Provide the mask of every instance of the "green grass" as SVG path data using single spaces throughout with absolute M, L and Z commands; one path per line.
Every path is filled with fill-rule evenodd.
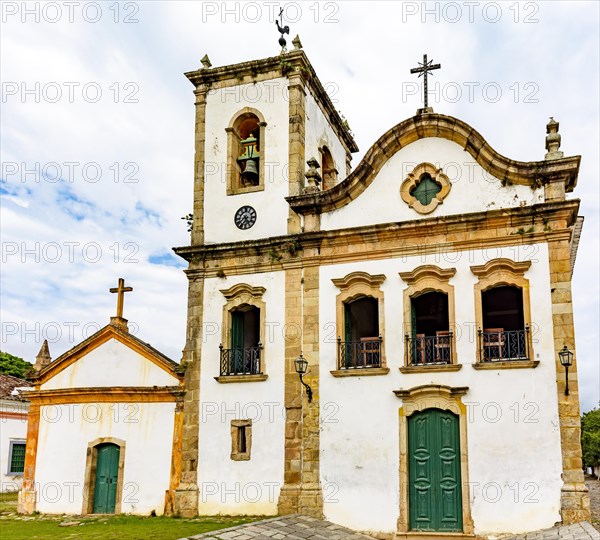
M 171 540 L 255 521 L 260 517 L 241 517 L 219 516 L 188 519 L 168 517 L 144 517 L 127 515 L 82 517 L 45 515 L 19 516 L 15 514 L 17 498 L 16 494 L 0 494 L 0 539 L 21 540 L 37 539 L 42 540 L 59 539 L 63 540 L 78 539 L 111 540 Z M 60 528 L 59 523 L 76 521 L 84 524 Z

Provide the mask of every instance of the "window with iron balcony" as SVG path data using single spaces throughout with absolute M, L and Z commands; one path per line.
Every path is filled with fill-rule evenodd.
M 399 369 L 404 373 L 431 371 L 458 371 L 462 366 L 457 363 L 453 328 L 455 327 L 454 288 L 448 281 L 457 273 L 455 268 L 443 269 L 433 265 L 422 265 L 409 272 L 403 272 L 398 275 L 409 285 L 403 292 L 405 329 L 404 336 L 404 366 Z
M 252 382 L 263 381 L 267 379 L 263 346 L 261 340 L 261 336 L 265 335 L 266 304 L 261 298 L 266 291 L 264 287 L 253 286 L 241 283 L 220 291 L 227 300 L 223 308 L 222 342 L 219 346 L 219 376 L 214 377 L 219 383 L 240 382 Z
M 380 287 L 386 278 L 386 275 L 372 275 L 365 272 L 352 272 L 344 277 L 331 280 L 340 291 L 336 298 L 336 325 L 338 332 L 336 362 L 336 369 L 332 370 L 331 374 L 336 377 L 368 375 L 386 375 L 389 371 L 385 362 L 384 339 L 384 297 Z
M 475 287 L 475 309 L 478 332 L 477 351 L 477 362 L 472 366 L 477 369 L 489 369 L 535 367 L 540 363 L 534 360 L 530 327 L 531 316 L 530 311 L 529 282 L 524 275 L 531 265 L 531 261 L 517 262 L 502 258 L 489 261 L 484 265 L 470 267 L 479 280 Z

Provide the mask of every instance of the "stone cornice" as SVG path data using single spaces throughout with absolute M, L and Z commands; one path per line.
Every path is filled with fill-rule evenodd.
M 469 388 L 465 386 L 461 387 L 453 387 L 442 385 L 422 385 L 407 389 L 402 389 L 393 391 L 396 396 L 402 399 L 418 399 L 429 395 L 449 397 L 462 396 L 468 392 Z
M 286 198 L 291 208 L 299 214 L 318 214 L 331 211 L 342 207 L 358 197 L 372 182 L 384 164 L 400 149 L 419 139 L 430 137 L 439 137 L 455 142 L 461 146 L 490 174 L 498 179 L 503 184 L 517 184 L 539 187 L 550 182 L 563 181 L 567 192 L 571 192 L 576 185 L 581 156 L 576 156 L 559 159 L 528 162 L 515 161 L 500 154 L 490 146 L 480 133 L 464 122 L 456 118 L 439 114 L 430 113 L 418 115 L 403 121 L 389 130 L 368 150 L 363 159 L 352 173 L 341 183 L 329 190 Z
M 412 285 L 421 280 L 432 277 L 446 282 L 457 273 L 455 268 L 443 269 L 433 265 L 422 265 L 410 272 L 403 272 L 399 273 L 400 277 L 409 285 Z
M 454 252 L 492 245 L 496 247 L 541 243 L 562 239 L 569 240 L 579 207 L 579 200 L 570 200 L 537 205 L 442 217 L 423 218 L 409 221 L 374 225 L 339 230 L 311 232 L 240 242 L 179 247 L 173 250 L 191 265 L 185 272 L 190 280 L 222 276 L 223 271 L 235 274 L 241 274 L 282 270 L 286 268 L 300 267 L 366 259 L 379 259 L 416 254 Z M 364 252 L 332 254 L 336 246 L 364 244 Z M 290 242 L 300 247 L 293 255 L 285 251 Z M 502 237 L 495 233 L 501 228 L 509 232 Z M 281 253 L 282 257 L 272 258 L 271 253 Z M 486 230 L 494 230 L 494 234 L 486 237 Z M 394 245 L 393 250 L 388 249 L 385 243 Z
M 358 152 L 358 147 L 351 133 L 344 123 L 320 81 L 305 53 L 301 50 L 293 50 L 287 53 L 274 57 L 207 69 L 201 69 L 185 73 L 186 77 L 198 88 L 203 86 L 207 90 L 213 87 L 218 87 L 250 83 L 273 78 L 273 72 L 278 71 L 282 77 L 298 80 L 298 77 L 307 86 L 314 95 L 317 102 L 322 108 L 325 115 L 348 152 Z
M 382 274 L 374 275 L 368 274 L 367 272 L 357 271 L 358 272 L 353 272 L 347 275 L 343 278 L 332 279 L 333 284 L 342 291 L 348 290 L 353 286 L 360 283 L 372 288 L 377 288 L 386 280 L 386 276 Z
M 147 387 L 127 386 L 125 387 L 90 387 L 41 390 L 28 393 L 28 399 L 33 403 L 37 403 L 41 405 L 79 403 L 103 403 L 126 402 L 173 402 L 182 400 L 185 392 L 180 386 L 161 386 Z
M 221 289 L 220 292 L 229 300 L 239 295 L 246 294 L 252 297 L 261 298 L 266 291 L 265 287 L 254 287 L 244 283 L 240 283 L 235 285 L 228 289 Z
M 518 275 L 522 275 L 531 267 L 531 261 L 516 262 L 506 258 L 497 258 L 489 261 L 483 265 L 471 266 L 472 273 L 478 277 L 485 277 L 492 273 L 497 272 L 505 271 Z

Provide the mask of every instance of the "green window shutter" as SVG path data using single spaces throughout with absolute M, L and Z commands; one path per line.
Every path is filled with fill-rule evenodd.
M 425 206 L 429 205 L 433 199 L 441 190 L 441 186 L 434 181 L 429 174 L 426 173 L 421 176 L 421 180 L 419 182 L 411 192 L 411 195 L 415 197 L 419 202 Z
M 350 304 L 345 303 L 344 306 L 344 341 L 347 342 L 352 341 L 352 332 L 351 313 Z
M 25 455 L 25 451 L 26 447 L 25 443 L 13 443 L 11 446 L 10 473 L 24 473 Z
M 244 344 L 244 314 L 239 311 L 233 311 L 231 314 L 232 319 L 231 334 L 231 348 L 243 348 Z

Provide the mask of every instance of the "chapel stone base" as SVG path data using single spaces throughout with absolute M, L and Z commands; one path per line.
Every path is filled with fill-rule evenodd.
M 199 491 L 197 485 L 190 485 L 186 486 L 182 484 L 181 487 L 175 490 L 173 505 L 173 514 L 177 516 L 186 518 L 195 517 L 198 515 L 199 500 Z
M 18 494 L 17 512 L 20 514 L 33 514 L 36 510 L 37 492 L 33 490 L 20 490 Z
M 573 483 L 564 485 L 561 491 L 561 510 L 562 524 L 565 525 L 577 523 L 584 521 L 591 522 L 591 517 L 590 502 L 588 490 L 584 483 Z
M 278 503 L 278 515 L 301 514 L 319 519 L 323 519 L 323 502 L 322 489 L 320 484 L 305 484 L 303 485 L 286 485 L 281 490 Z

